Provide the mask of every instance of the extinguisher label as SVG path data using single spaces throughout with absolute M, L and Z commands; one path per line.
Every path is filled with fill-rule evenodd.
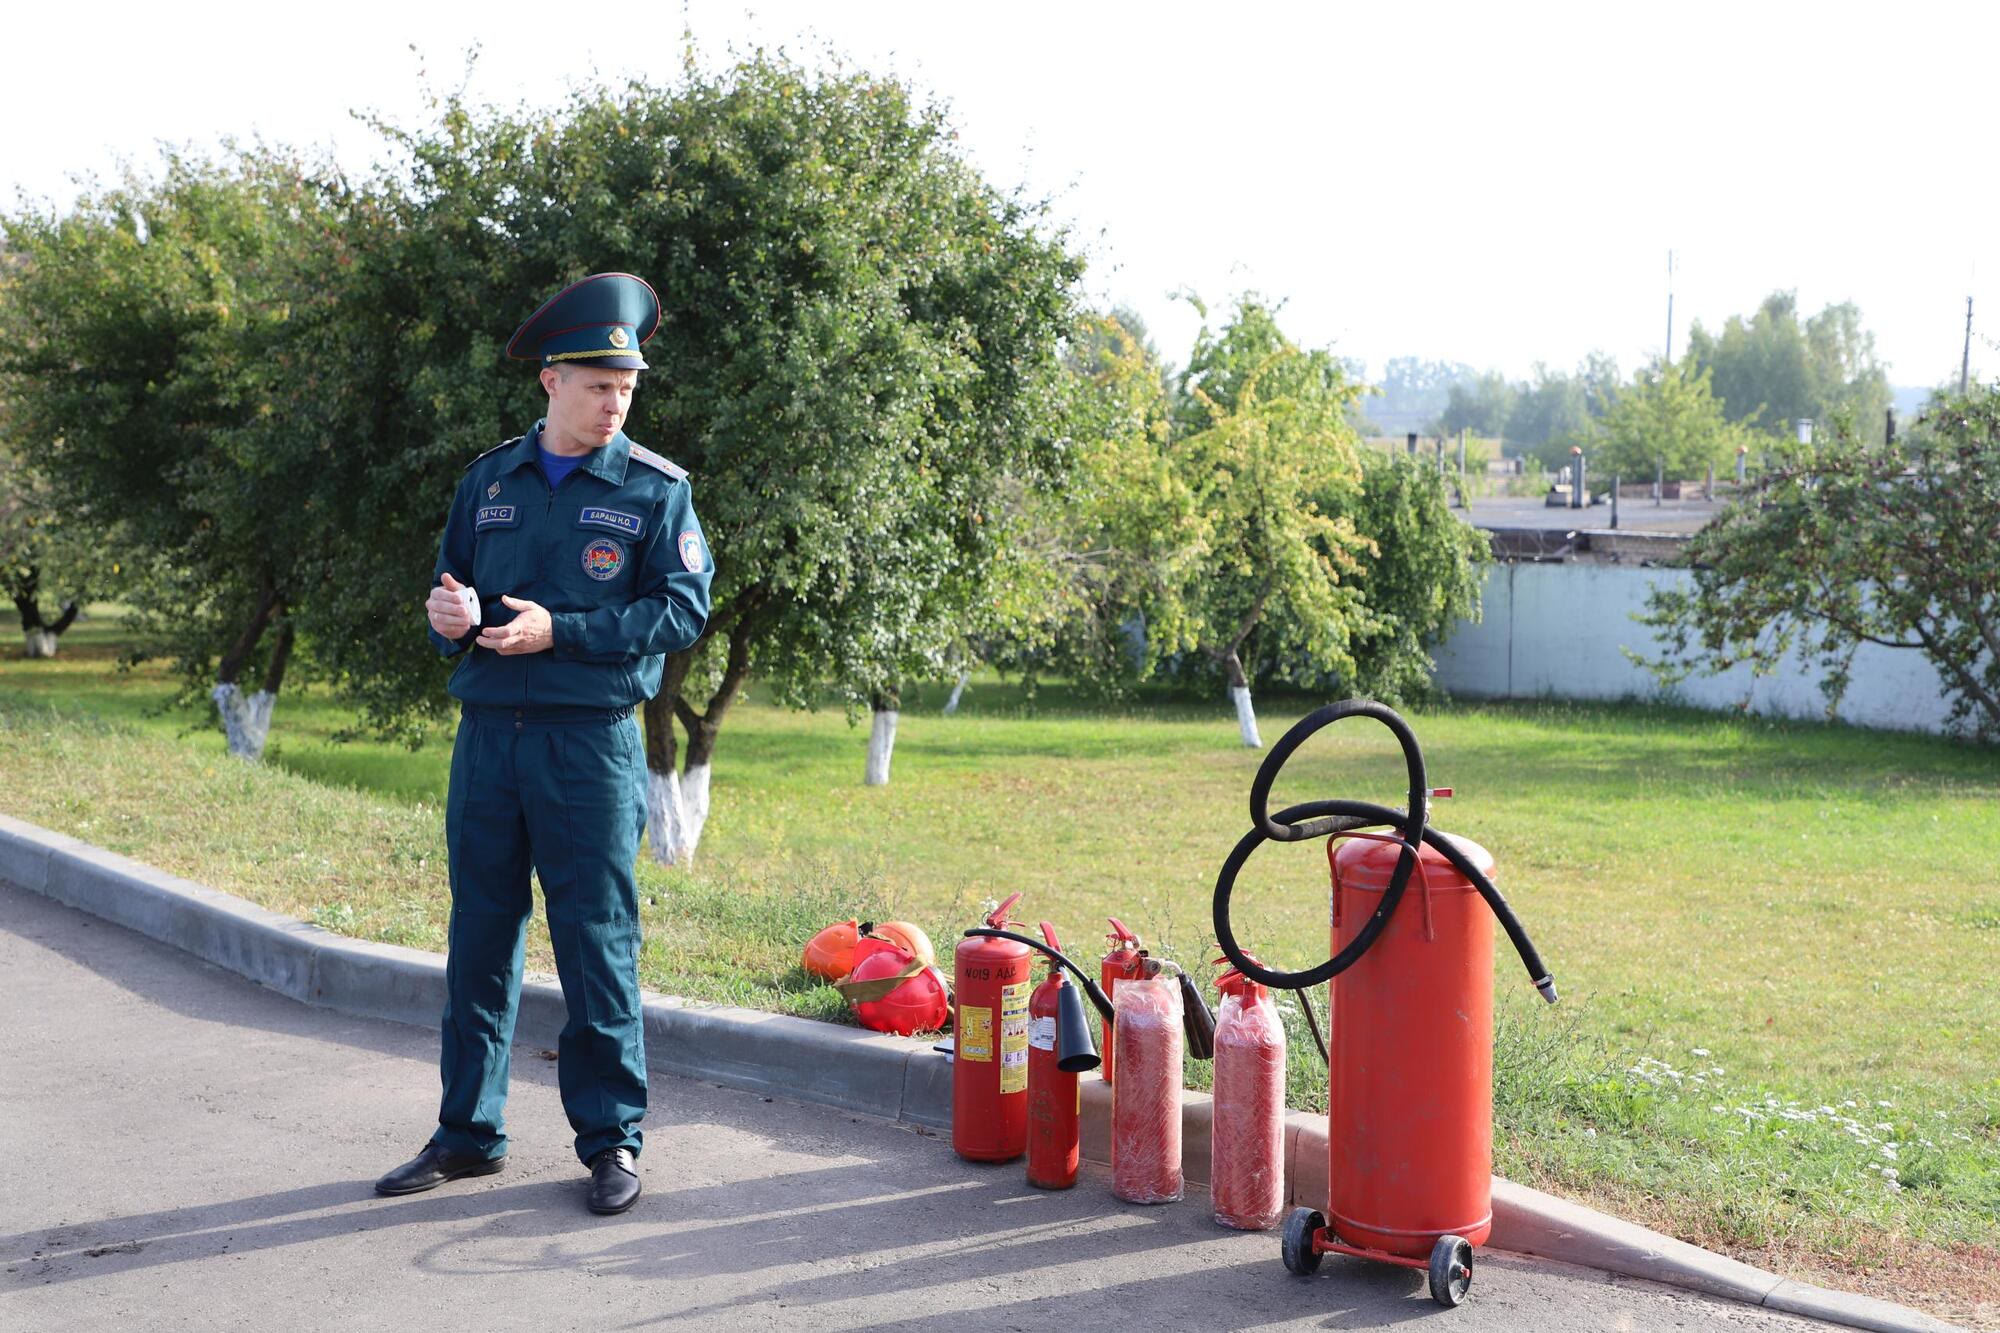
M 1054 1017 L 1037 1017 L 1031 1019 L 1029 1033 L 1029 1043 L 1032 1048 L 1052 1052 L 1056 1047 L 1057 1021 Z
M 1024 1092 L 1027 1085 L 1027 1055 L 1029 1040 L 1029 1017 L 1028 1010 L 1030 987 L 1027 981 L 1002 986 L 1001 992 L 1000 1069 L 1000 1093 Z
M 973 1061 L 991 1061 L 994 1057 L 992 1041 L 992 1009 L 987 1007 L 960 1006 L 956 1021 L 958 1036 L 956 1058 Z

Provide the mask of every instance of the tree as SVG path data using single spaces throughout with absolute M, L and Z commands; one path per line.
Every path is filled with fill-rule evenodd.
M 1600 476 L 1621 475 L 1627 479 L 1650 478 L 1662 466 L 1667 477 L 1678 479 L 1700 475 L 1707 465 L 1726 466 L 1734 457 L 1738 447 L 1761 441 L 1754 431 L 1726 419 L 1721 404 L 1710 392 L 1708 371 L 1694 369 L 1689 360 L 1637 372 L 1629 386 L 1615 394 L 1606 413 L 1592 423 L 1586 437 L 1591 467 Z
M 1837 711 L 1853 655 L 1862 643 L 1918 651 L 1936 668 L 1953 698 L 1952 721 L 1987 739 L 2000 738 L 2000 447 L 2000 385 L 1932 407 L 1913 430 L 1886 447 L 1842 419 L 1805 446 L 1782 438 L 1772 446 L 1777 466 L 1690 543 L 1691 586 L 1651 593 L 1644 622 L 1658 630 L 1666 651 L 1648 664 L 1669 684 L 1693 671 L 1718 672 L 1746 662 L 1760 675 L 1777 670 L 1795 653 L 1822 666 L 1829 712 Z
M 1446 406 L 1436 423 L 1436 430 L 1446 435 L 1455 435 L 1463 429 L 1482 436 L 1501 436 L 1505 431 L 1515 400 L 1515 390 L 1499 372 L 1489 372 L 1472 383 L 1457 383 L 1450 387 Z
M 1366 407 L 1368 418 L 1393 435 L 1427 428 L 1448 406 L 1452 385 L 1477 381 L 1478 373 L 1467 364 L 1405 356 L 1392 358 L 1385 364 L 1383 375 Z
M 1582 443 L 1595 416 L 1603 410 L 1607 396 L 1617 385 L 1616 365 L 1608 359 L 1594 353 L 1575 374 L 1555 371 L 1537 362 L 1530 380 L 1517 387 L 1503 437 L 1507 443 L 1526 452 L 1552 470 L 1567 463 L 1571 446 Z
M 354 621 L 391 620 L 420 601 L 429 560 L 409 548 L 436 541 L 437 517 L 462 462 L 535 419 L 531 378 L 497 355 L 514 322 L 542 295 L 594 268 L 641 273 L 660 291 L 664 316 L 626 429 L 688 470 L 716 564 L 713 616 L 701 642 L 668 658 L 661 690 L 645 709 L 652 851 L 663 860 L 691 859 L 709 811 L 709 774 L 721 729 L 753 672 L 774 700 L 811 707 L 830 683 L 866 704 L 918 672 L 937 674 L 990 589 L 1003 539 L 994 520 L 1012 489 L 1051 486 L 1069 467 L 1052 406 L 1059 335 L 1068 327 L 1078 261 L 1044 227 L 1038 206 L 998 193 L 958 156 L 948 122 L 899 83 L 839 67 L 810 71 L 780 57 L 755 55 L 716 75 L 690 72 L 676 85 L 581 91 L 554 115 L 478 112 L 447 101 L 434 125 L 393 135 L 412 165 L 407 189 L 382 188 L 395 243 L 356 262 L 368 275 L 372 316 L 393 338 L 391 410 L 363 428 L 435 497 L 426 514 L 405 514 L 348 579 Z M 399 707 L 437 678 L 385 652 L 370 686 Z M 343 665 L 359 678 L 372 669 L 359 653 Z
M 1732 315 L 1719 334 L 1711 334 L 1697 321 L 1690 331 L 1687 361 L 1712 372 L 1714 393 L 1723 403 L 1728 417 L 1768 432 L 1789 432 L 1798 418 L 1829 422 L 1844 411 L 1865 430 L 1867 423 L 1880 423 L 1892 397 L 1885 371 L 1875 358 L 1873 338 L 1861 325 L 1860 312 L 1852 303 L 1830 305 L 1801 325 L 1795 291 L 1772 292 L 1749 319 Z
M 1164 366 L 1131 311 L 1082 314 L 1064 349 L 1064 414 L 1074 467 L 1061 491 L 1020 489 L 1006 507 L 1012 534 L 1002 557 L 1012 565 L 988 622 L 976 632 L 978 656 L 1005 670 L 1019 672 L 1031 693 L 1040 676 L 1055 673 L 1102 692 L 1116 694 L 1140 680 L 1146 668 L 1145 626 L 1156 625 L 1170 637 L 1178 633 L 1176 589 L 1200 547 L 1192 489 L 1170 460 L 1172 401 Z
M 341 484 L 328 459 L 270 445 L 290 437 L 258 382 L 280 364 L 293 297 L 313 289 L 325 262 L 326 195 L 295 161 L 262 150 L 229 152 L 213 163 L 169 154 L 159 180 L 136 179 L 83 196 L 67 215 L 22 213 L 3 224 L 20 263 L 0 305 L 0 373 L 14 437 L 41 442 L 26 462 L 70 527 L 119 539 L 141 632 L 175 659 L 187 695 L 211 693 L 235 755 L 257 758 L 296 642 L 293 613 L 308 590 L 301 564 L 331 536 L 312 521 L 313 501 Z M 240 688 L 246 676 L 261 679 L 254 694 Z
M 63 525 L 41 482 L 0 442 L 0 589 L 13 601 L 20 620 L 26 657 L 33 659 L 55 658 L 60 636 L 74 625 L 92 573 L 97 573 L 99 587 L 106 582 L 99 558 L 71 527 Z M 51 620 L 45 603 L 53 596 L 59 606 Z M 0 432 L 6 431 L 4 406 L 0 406 Z
M 1452 514 L 1444 480 L 1433 466 L 1407 456 L 1366 455 L 1354 522 L 1367 541 L 1353 582 L 1371 613 L 1352 638 L 1352 681 L 1327 681 L 1390 703 L 1431 695 L 1435 663 L 1428 650 L 1461 621 L 1480 619 L 1484 574 L 1493 557 L 1487 535 Z M 1295 685 L 1318 684 L 1310 677 L 1293 676 Z
M 1352 641 L 1369 616 L 1353 581 L 1366 543 L 1349 514 L 1360 489 L 1361 466 L 1346 410 L 1360 388 L 1347 382 L 1337 361 L 1324 351 L 1304 352 L 1282 335 L 1271 308 L 1246 296 L 1219 335 L 1203 328 L 1183 380 L 1182 435 L 1168 452 L 1174 475 L 1188 486 L 1198 523 L 1189 534 L 1191 555 L 1147 628 L 1151 660 L 1194 648 L 1222 674 L 1236 709 L 1244 745 L 1260 746 L 1245 661 L 1254 635 L 1258 654 L 1290 664 L 1309 662 L 1318 672 L 1353 677 Z

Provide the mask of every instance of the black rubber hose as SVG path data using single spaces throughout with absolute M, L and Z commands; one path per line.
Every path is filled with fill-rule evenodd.
M 992 927 L 976 927 L 965 930 L 964 936 L 1004 939 L 1025 945 L 1042 954 L 1071 972 L 1079 982 L 1083 992 L 1106 1021 L 1114 1020 L 1114 1008 L 1097 982 L 1088 976 L 1070 959 L 1044 942 L 1022 934 Z
M 1280 989 L 1303 989 L 1322 984 L 1352 965 L 1373 945 L 1397 908 L 1417 863 L 1416 849 L 1423 840 L 1428 797 L 1422 754 L 1414 733 L 1400 716 L 1385 706 L 1370 700 L 1347 700 L 1319 708 L 1288 729 L 1260 764 L 1250 791 L 1251 827 L 1226 859 L 1216 885 L 1213 913 L 1218 942 L 1228 960 L 1251 980 Z M 1237 873 L 1263 841 L 1294 842 L 1377 823 L 1398 824 L 1405 842 L 1381 902 L 1350 944 L 1320 966 L 1300 974 L 1270 970 L 1248 959 L 1236 943 L 1227 910 Z M 1285 763 L 1302 742 L 1321 728 L 1350 717 L 1369 717 L 1385 725 L 1397 739 L 1405 760 L 1410 796 L 1407 810 L 1399 812 L 1362 802 L 1326 801 L 1290 807 L 1275 820 L 1268 813 L 1269 790 Z
M 1448 834 L 1426 825 L 1422 840 L 1443 854 L 1484 899 L 1521 958 L 1534 985 L 1553 1003 L 1555 999 L 1554 984 L 1534 945 L 1503 895 Z M 1397 808 L 1356 801 L 1320 801 L 1303 803 L 1281 810 L 1273 820 L 1295 826 L 1330 827 L 1332 832 L 1347 832 L 1362 828 L 1403 825 L 1405 813 Z M 1235 875 L 1262 839 L 1254 830 L 1240 841 L 1223 873 L 1229 884 L 1218 883 L 1218 911 L 1234 883 Z M 1391 909 L 1386 894 L 1377 915 L 1386 916 Z M 1280 976 L 1309 976 L 1313 974 L 1273 973 Z M 1267 981 L 1281 989 L 1298 988 Z
M 1410 783 L 1408 810 L 1415 813 L 1414 821 L 1407 819 L 1392 821 L 1404 824 L 1406 839 L 1413 845 L 1419 840 L 1427 808 L 1428 794 L 1421 748 L 1406 721 L 1389 707 L 1371 700 L 1351 699 L 1324 706 L 1299 721 L 1282 736 L 1260 764 L 1252 784 L 1249 801 L 1252 827 L 1276 842 L 1304 841 L 1337 831 L 1332 821 L 1292 825 L 1282 818 L 1274 820 L 1267 814 L 1270 788 L 1293 752 L 1316 731 L 1349 717 L 1369 717 L 1382 723 L 1396 737 L 1403 754 Z
M 1412 730 L 1394 711 L 1371 701 L 1351 700 L 1318 709 L 1287 731 L 1260 766 L 1251 793 L 1252 827 L 1231 851 L 1219 874 L 1214 897 L 1214 925 L 1221 952 L 1248 978 L 1276 988 L 1302 990 L 1324 983 L 1353 964 L 1373 944 L 1400 901 L 1415 860 L 1407 845 L 1399 855 L 1396 871 L 1370 920 L 1340 954 L 1307 972 L 1289 973 L 1264 968 L 1245 957 L 1236 942 L 1229 918 L 1229 903 L 1238 874 L 1256 848 L 1266 841 L 1297 841 L 1383 825 L 1400 828 L 1407 844 L 1427 843 L 1439 850 L 1482 896 L 1514 946 L 1538 991 L 1552 1004 L 1558 1000 L 1555 985 L 1527 933 L 1499 891 L 1449 837 L 1427 826 L 1423 817 L 1428 801 L 1421 753 Z M 1364 802 L 1339 800 L 1306 802 L 1282 810 L 1274 817 L 1268 814 L 1268 794 L 1279 768 L 1308 736 L 1330 723 L 1354 716 L 1369 716 L 1387 725 L 1402 746 L 1411 779 L 1411 811 Z

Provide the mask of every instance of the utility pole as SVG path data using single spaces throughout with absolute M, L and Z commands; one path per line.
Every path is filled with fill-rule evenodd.
M 1967 395 L 1969 384 L 1969 347 L 1972 327 L 1973 299 L 1969 294 L 1966 301 L 1967 309 L 1964 348 L 1962 356 L 1960 395 Z
M 1668 279 L 1666 339 L 1663 360 L 1664 365 L 1671 367 L 1673 343 L 1673 297 L 1674 253 L 1670 248 L 1668 255 L 1667 269 Z

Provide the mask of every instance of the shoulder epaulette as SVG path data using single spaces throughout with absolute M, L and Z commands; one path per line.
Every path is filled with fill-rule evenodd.
M 474 459 L 467 463 L 464 470 L 468 471 L 479 461 L 495 452 L 508 448 L 520 442 L 523 436 L 516 436 L 490 448 L 478 455 Z
M 630 448 L 630 458 L 634 461 L 639 462 L 663 472 L 675 480 L 685 480 L 688 475 L 687 471 L 665 458 L 642 446 L 633 443 Z

